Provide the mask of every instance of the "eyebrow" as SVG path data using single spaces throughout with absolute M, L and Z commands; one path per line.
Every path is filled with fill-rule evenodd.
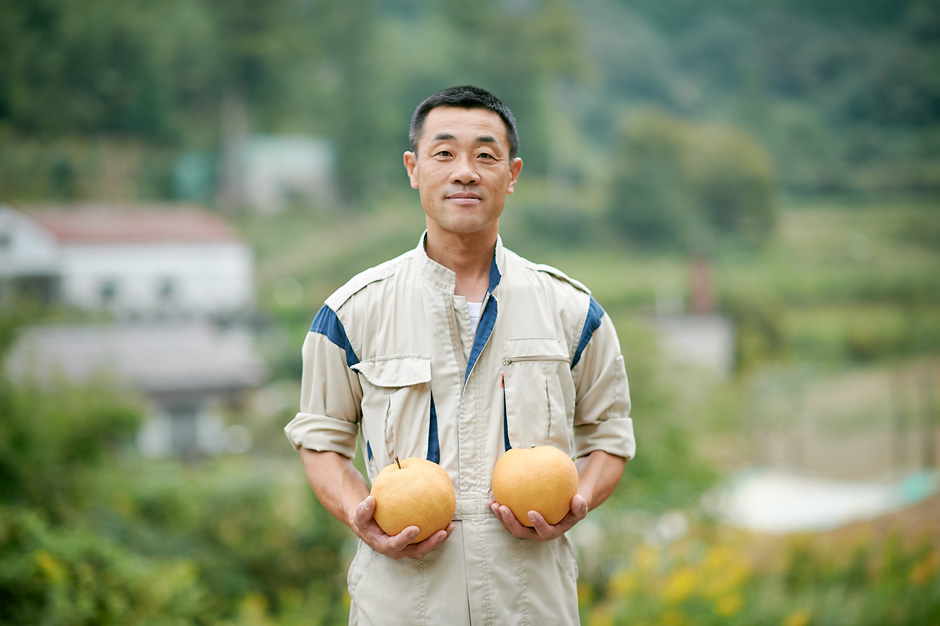
M 479 143 L 496 144 L 498 143 L 497 139 L 491 136 L 480 136 L 476 138 L 476 142 Z M 449 133 L 441 133 L 435 136 L 434 141 L 445 141 L 454 140 L 457 138 L 455 136 Z

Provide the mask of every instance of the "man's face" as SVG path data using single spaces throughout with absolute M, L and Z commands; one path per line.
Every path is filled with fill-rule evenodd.
M 431 110 L 427 116 L 415 152 L 405 152 L 404 161 L 412 187 L 418 190 L 426 216 L 429 231 L 436 229 L 459 235 L 492 232 L 494 236 L 498 231 L 498 221 L 503 209 L 506 195 L 512 193 L 522 167 L 521 158 L 510 159 L 510 147 L 502 118 L 495 112 L 485 109 L 468 109 L 444 106 Z

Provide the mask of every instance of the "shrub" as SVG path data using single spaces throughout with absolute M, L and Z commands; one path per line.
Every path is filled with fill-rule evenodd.
M 154 625 L 187 623 L 208 625 L 206 588 L 200 584 L 194 563 L 182 558 L 157 559 L 141 557 L 108 540 L 86 531 L 52 527 L 36 513 L 17 507 L 0 507 L 0 623 L 60 626 L 87 624 L 132 626 L 138 624 Z

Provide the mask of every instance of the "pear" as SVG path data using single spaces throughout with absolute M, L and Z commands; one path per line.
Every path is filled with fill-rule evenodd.
M 577 492 L 579 476 L 573 461 L 568 455 L 556 447 L 547 445 L 528 448 L 512 448 L 500 456 L 494 468 L 492 478 L 492 489 L 495 501 L 509 508 L 520 523 L 528 527 L 534 526 L 528 518 L 528 511 L 538 511 L 549 524 L 557 524 L 570 512 L 571 500 Z
M 419 527 L 419 533 L 411 543 L 418 543 L 425 540 L 439 530 L 446 528 L 452 519 L 456 508 L 455 492 L 448 474 L 440 465 L 422 458 L 412 457 L 399 461 L 396 456 L 395 462 L 385 467 L 377 474 L 370 491 L 376 502 L 374 519 L 386 534 L 396 535 L 411 525 Z

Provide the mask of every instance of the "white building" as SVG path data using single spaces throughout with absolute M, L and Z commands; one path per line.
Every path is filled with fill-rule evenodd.
M 23 329 L 3 364 L 10 375 L 53 385 L 59 376 L 81 383 L 101 376 L 140 393 L 146 405 L 147 418 L 137 440 L 143 453 L 156 456 L 170 454 L 193 458 L 227 449 L 244 449 L 245 429 L 227 427 L 226 416 L 239 411 L 249 393 L 265 381 L 269 370 L 254 348 L 252 337 L 234 325 L 218 325 L 216 321 L 231 321 L 252 312 L 254 305 L 253 254 L 224 219 L 192 206 L 102 207 L 98 206 L 14 208 L 0 205 L 0 306 L 5 307 L 25 298 L 73 310 L 112 313 L 107 323 L 32 326 Z
M 64 207 L 31 207 L 22 211 L 0 204 L 0 303 L 5 305 L 23 295 L 68 308 L 109 312 L 120 318 L 155 317 L 226 317 L 249 311 L 254 307 L 253 254 L 224 219 L 193 206 L 153 205 L 126 207 L 87 205 Z
M 27 378 L 41 385 L 54 385 L 63 378 L 77 383 L 104 380 L 139 393 L 146 409 L 146 419 L 137 437 L 140 451 L 149 456 L 177 455 L 189 459 L 226 450 L 242 451 L 246 429 L 225 424 L 227 415 L 243 409 L 247 393 L 264 383 L 268 374 L 267 366 L 255 351 L 251 337 L 241 332 L 223 331 L 205 322 L 171 322 L 167 323 L 95 324 L 61 324 L 33 326 L 22 331 L 5 364 L 13 379 Z
M 320 138 L 300 136 L 255 136 L 246 141 L 240 154 L 240 189 L 242 202 L 261 212 L 270 213 L 281 211 L 293 203 L 302 202 L 329 207 L 337 201 L 334 167 L 335 155 L 330 143 Z

